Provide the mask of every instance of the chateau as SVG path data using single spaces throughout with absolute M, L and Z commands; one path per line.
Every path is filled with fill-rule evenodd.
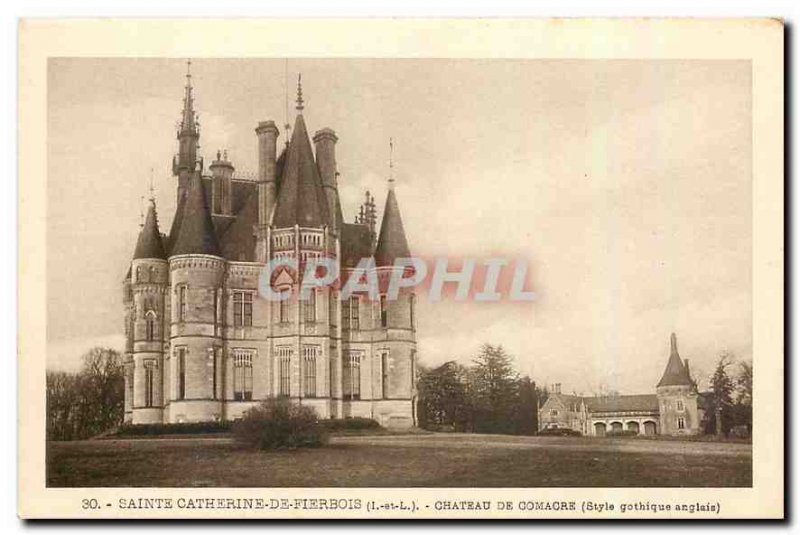
M 655 394 L 630 395 L 619 395 L 600 397 L 588 397 L 562 394 L 558 384 L 539 411 L 539 429 L 571 429 L 585 435 L 603 436 L 608 432 L 628 431 L 644 435 L 688 435 L 700 433 L 702 412 L 698 407 L 698 394 L 696 386 L 690 377 L 688 361 L 682 361 L 678 353 L 676 336 L 673 332 L 670 341 L 670 355 L 661 379 L 657 385 Z
M 258 122 L 255 133 L 258 150 L 258 179 L 237 179 L 226 153 L 218 153 L 207 171 L 197 149 L 200 135 L 195 109 L 191 73 L 187 73 L 182 115 L 177 134 L 178 150 L 171 165 L 177 181 L 177 206 L 168 235 L 160 231 L 154 198 L 150 203 L 123 286 L 125 314 L 125 421 L 132 424 L 232 420 L 264 399 L 282 397 L 315 408 L 320 418 L 370 417 L 392 428 L 414 426 L 413 400 L 416 353 L 413 293 L 406 287 L 396 300 L 370 298 L 365 291 L 341 302 L 338 285 L 311 288 L 306 299 L 299 299 L 306 262 L 319 257 L 335 260 L 342 280 L 351 275 L 362 259 L 374 259 L 371 265 L 383 283 L 392 271 L 395 258 L 411 256 L 391 178 L 379 232 L 374 199 L 368 192 L 355 223 L 345 223 L 339 196 L 335 149 L 338 138 L 331 128 L 320 128 L 310 140 L 303 115 L 304 103 L 299 79 L 295 119 L 290 138 L 278 151 L 279 130 L 273 121 Z M 292 258 L 299 266 L 278 268 L 268 284 L 286 300 L 268 300 L 259 293 L 259 280 L 270 260 Z

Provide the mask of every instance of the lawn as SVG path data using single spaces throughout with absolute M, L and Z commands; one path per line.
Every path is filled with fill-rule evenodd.
M 666 487 L 751 487 L 752 463 L 749 445 L 733 444 L 685 443 L 615 439 L 508 437 L 471 435 L 457 436 L 434 436 L 337 437 L 330 445 L 317 449 L 265 452 L 241 449 L 226 439 L 185 439 L 113 440 L 49 443 L 47 450 L 47 485 L 54 487 L 440 487 L 618 487 L 643 486 Z

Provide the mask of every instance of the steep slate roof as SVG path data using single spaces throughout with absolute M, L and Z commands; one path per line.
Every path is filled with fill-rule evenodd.
M 256 241 L 254 228 L 258 221 L 258 197 L 255 186 L 244 200 L 243 206 L 220 239 L 223 258 L 234 261 L 254 261 Z
M 341 264 L 342 268 L 355 267 L 362 258 L 367 258 L 372 257 L 370 229 L 366 225 L 347 223 L 343 223 L 341 229 L 341 239 L 340 244 Z
M 394 191 L 390 187 L 387 197 L 377 245 L 375 253 L 376 266 L 389 266 L 393 265 L 395 259 L 399 257 L 410 257 L 410 252 L 404 230 L 399 208 Z
M 202 181 L 198 173 L 190 177 L 185 201 L 179 206 L 180 214 L 176 213 L 176 219 L 180 217 L 178 224 L 177 234 L 172 244 L 170 252 L 171 256 L 186 254 L 203 254 L 220 256 L 220 250 L 215 230 L 203 190 Z
M 326 200 L 320 176 L 302 114 L 298 114 L 295 123 L 290 144 L 286 156 L 276 204 L 272 218 L 272 225 L 277 228 L 291 227 L 296 224 L 302 227 L 315 227 L 330 226 Z
M 162 238 L 158 227 L 155 203 L 151 202 L 147 214 L 145 222 L 140 232 L 137 242 L 133 258 L 136 259 L 166 259 Z
M 591 397 L 583 398 L 590 412 L 595 413 L 622 412 L 645 411 L 659 411 L 657 396 L 654 394 L 644 394 L 640 395 L 624 395 L 601 397 Z
M 178 198 L 178 202 L 169 233 L 166 242 L 166 250 L 169 256 L 171 257 L 175 242 L 178 235 L 183 216 L 183 212 L 185 201 L 185 195 Z
M 678 353 L 676 334 L 672 333 L 670 339 L 671 350 L 669 359 L 663 375 L 657 386 L 657 387 L 668 386 L 690 386 L 693 384 L 687 368 L 681 359 Z

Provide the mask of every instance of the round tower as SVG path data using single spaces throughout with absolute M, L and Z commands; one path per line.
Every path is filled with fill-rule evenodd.
M 374 416 L 382 425 L 393 427 L 410 427 L 414 425 L 413 404 L 416 380 L 416 346 L 414 317 L 415 295 L 412 288 L 401 288 L 396 298 L 387 292 L 389 279 L 393 276 L 409 277 L 409 273 L 400 274 L 396 270 L 405 271 L 412 268 L 394 267 L 395 259 L 411 257 L 394 189 L 391 180 L 377 244 L 374 255 L 382 291 L 378 302 L 374 304 L 377 332 L 373 346 L 374 366 L 379 373 L 379 394 L 373 408 Z
M 660 434 L 669 435 L 691 435 L 700 433 L 700 425 L 697 407 L 697 393 L 696 386 L 692 380 L 689 372 L 688 361 L 682 361 L 678 352 L 676 334 L 672 333 L 670 339 L 670 356 L 664 372 L 656 390 L 659 406 Z
M 219 420 L 223 417 L 224 377 L 221 332 L 221 315 L 222 291 L 225 267 L 204 195 L 199 173 L 195 173 L 189 181 L 186 202 L 179 216 L 182 220 L 169 257 L 171 314 L 170 321 L 170 348 L 167 389 L 169 407 L 165 420 L 172 423 Z
M 134 314 L 133 299 L 132 276 L 132 266 L 131 264 L 123 281 L 124 330 L 125 338 L 125 346 L 123 366 L 124 370 L 124 423 L 128 424 L 132 423 L 133 411 L 133 328 Z
M 130 294 L 131 305 L 128 317 L 129 345 L 133 357 L 126 367 L 126 406 L 131 408 L 131 423 L 162 423 L 166 399 L 163 394 L 166 300 L 169 274 L 161 235 L 158 228 L 155 203 L 151 202 L 145 222 L 140 233 L 131 267 Z

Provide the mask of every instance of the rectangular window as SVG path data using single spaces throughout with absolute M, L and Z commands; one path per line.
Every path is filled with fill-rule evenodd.
M 685 428 L 685 421 L 683 417 L 678 417 L 677 420 L 677 428 L 681 430 Z
M 149 312 L 146 319 L 146 341 L 155 341 L 155 317 Z
M 350 299 L 341 302 L 342 316 L 342 326 L 343 330 L 350 330 Z
M 218 385 L 217 387 L 218 381 L 218 347 L 211 348 L 212 370 L 212 399 L 218 399 L 218 393 L 217 395 Z
M 682 400 L 677 400 L 676 405 L 677 411 L 684 411 L 684 405 Z
M 316 366 L 317 360 L 316 358 L 319 351 L 318 346 L 303 346 L 303 392 L 305 397 L 316 397 Z
M 145 382 L 145 407 L 154 407 L 155 405 L 156 373 L 157 365 L 155 360 L 144 360 Z
M 316 322 L 316 295 L 317 293 L 315 289 L 310 289 L 306 299 L 303 303 L 304 311 L 304 321 L 307 323 L 312 323 Z
M 252 367 L 252 353 L 248 351 L 234 350 L 233 354 L 234 358 L 234 401 L 248 401 L 252 400 L 252 380 L 253 376 Z
M 279 302 L 279 319 L 280 323 L 289 323 L 289 301 L 290 299 L 289 290 L 281 290 L 281 298 Z
M 360 327 L 360 321 L 359 298 L 356 296 L 351 296 L 349 300 L 350 322 L 349 326 L 351 330 L 358 330 Z
M 388 315 L 386 299 L 386 295 L 380 295 L 380 323 L 382 328 L 387 327 L 388 323 Z
M 381 371 L 382 377 L 381 381 L 382 389 L 382 397 L 386 400 L 389 396 L 388 392 L 389 390 L 389 355 L 388 351 L 384 351 L 380 353 L 381 359 Z
M 360 383 L 361 379 L 360 372 L 360 367 L 361 355 L 357 352 L 352 352 L 346 359 L 344 364 L 343 383 L 343 400 L 360 400 Z
M 177 287 L 178 295 L 178 321 L 182 322 L 186 320 L 187 292 L 187 285 L 182 284 Z
M 279 381 L 279 385 L 278 392 L 279 396 L 287 397 L 290 396 L 291 380 L 291 357 L 292 351 L 290 347 L 278 347 Z
M 185 392 L 186 358 L 186 348 L 182 347 L 177 349 L 178 385 L 177 399 L 181 400 L 185 399 Z
M 134 365 L 132 362 L 126 371 L 126 381 L 127 393 L 126 406 L 133 406 L 134 390 Z
M 558 410 L 554 409 L 550 410 L 550 416 L 558 416 Z
M 238 291 L 233 293 L 234 322 L 234 326 L 239 327 L 247 327 L 252 326 L 252 304 L 253 294 L 249 292 Z

